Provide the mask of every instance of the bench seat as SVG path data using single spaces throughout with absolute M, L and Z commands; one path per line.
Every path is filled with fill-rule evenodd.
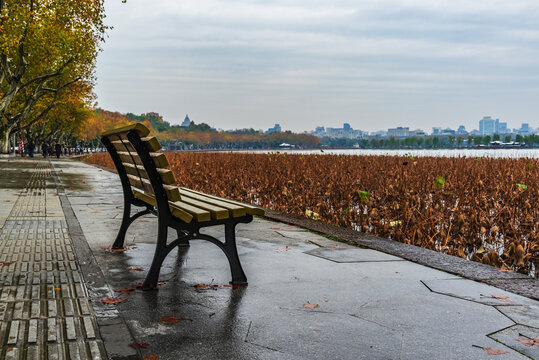
M 264 216 L 264 210 L 254 206 L 223 198 L 206 194 L 185 188 L 178 187 L 181 199 L 180 201 L 169 201 L 170 210 L 174 216 L 187 223 L 191 223 L 191 221 L 200 222 L 210 221 L 211 219 L 220 220 L 235 217 L 245 216 L 246 214 Z M 137 189 L 133 189 L 133 195 L 137 198 L 153 206 L 157 204 L 154 195 Z

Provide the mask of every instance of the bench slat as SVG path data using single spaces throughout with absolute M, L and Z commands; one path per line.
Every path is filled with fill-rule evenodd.
M 126 139 L 121 140 L 115 140 L 111 141 L 112 145 L 114 146 L 117 151 L 128 151 L 137 154 L 136 150 L 131 143 Z M 153 137 L 144 137 L 140 139 L 145 145 L 150 152 L 155 152 L 161 150 L 161 145 L 157 139 L 158 138 L 151 136 Z
M 265 214 L 264 209 L 248 204 L 243 203 L 225 198 L 220 197 L 203 193 L 190 189 L 182 187 L 180 187 L 180 195 L 184 192 L 188 192 L 205 196 L 209 198 L 210 198 L 222 201 L 232 204 L 242 206 L 246 208 L 246 210 L 247 214 L 263 216 Z
M 125 141 L 119 140 L 118 140 L 111 141 L 112 144 L 117 151 L 125 152 L 128 151 L 134 154 L 137 154 L 136 150 L 134 148 L 128 140 L 123 140 Z
M 150 152 L 154 152 L 159 151 L 162 147 L 160 143 L 155 136 L 151 136 L 153 137 L 145 137 L 141 138 L 142 142 L 146 144 L 147 147 Z
M 149 193 L 154 194 L 154 192 L 150 182 L 144 179 L 141 180 L 138 176 L 127 174 L 128 179 L 131 185 Z M 169 201 L 179 201 L 181 198 L 179 190 L 177 187 L 168 185 L 162 185 L 166 193 L 167 197 Z
M 117 152 L 122 162 L 129 163 L 133 163 L 137 165 L 142 165 L 142 161 L 138 155 L 139 154 L 120 151 Z M 168 161 L 164 153 L 158 153 L 150 152 L 150 155 L 152 158 L 156 167 L 159 168 L 164 168 L 169 165 Z
M 149 178 L 146 171 L 142 165 L 136 165 L 129 163 L 122 163 L 125 168 L 127 173 L 138 177 L 139 175 L 144 178 L 149 180 Z M 176 182 L 174 175 L 172 171 L 167 169 L 157 168 L 158 173 L 161 177 L 163 184 L 171 185 Z
M 124 135 L 128 132 L 132 130 L 135 130 L 141 137 L 145 137 L 149 135 L 150 131 L 147 127 L 140 123 L 137 123 L 133 124 L 114 129 L 105 132 L 101 135 L 104 136 L 120 135 Z
M 197 222 L 202 222 L 211 220 L 211 215 L 209 211 L 199 208 L 181 201 L 175 202 L 169 202 L 170 209 L 173 215 L 188 223 L 193 219 Z M 154 195 L 149 193 L 144 192 L 134 189 L 133 192 L 134 196 L 143 201 L 155 207 L 157 204 Z M 184 219 L 185 213 L 190 217 L 188 221 L 185 217 Z
M 218 220 L 225 219 L 229 218 L 229 211 L 225 208 L 220 207 L 213 205 L 200 201 L 186 197 L 182 197 L 181 202 L 210 212 L 212 218 Z
M 183 201 L 192 200 L 200 201 L 209 205 L 218 207 L 223 208 L 229 211 L 231 217 L 240 217 L 246 215 L 246 211 L 245 207 L 232 204 L 222 201 L 215 199 L 210 198 L 205 196 L 201 194 L 197 194 L 185 191 L 180 189 L 180 194 Z
M 194 216 L 180 207 L 174 206 L 169 202 L 171 211 L 174 216 L 187 223 L 190 223 Z M 133 195 L 137 198 L 155 207 L 157 206 L 155 198 L 152 194 L 150 194 L 136 190 L 133 190 Z M 208 221 L 210 217 L 209 213 L 206 212 Z M 199 222 L 201 220 L 195 219 Z

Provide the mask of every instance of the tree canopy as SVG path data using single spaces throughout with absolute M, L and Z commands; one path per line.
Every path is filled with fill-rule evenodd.
M 94 74 L 96 58 L 107 29 L 103 21 L 105 17 L 103 0 L 0 0 L 0 152 L 7 152 L 9 135 L 16 131 L 27 130 L 41 121 L 47 120 L 47 126 L 51 126 L 52 115 L 51 110 L 57 105 L 66 106 L 61 112 L 71 112 L 70 116 L 56 117 L 54 121 L 70 122 L 75 114 L 73 106 L 87 106 L 91 100 L 91 92 L 94 82 Z M 74 124 L 63 124 L 60 128 L 70 128 Z M 81 120 L 80 113 L 74 117 Z

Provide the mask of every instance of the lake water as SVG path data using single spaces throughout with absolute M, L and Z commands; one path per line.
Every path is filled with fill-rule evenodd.
M 382 155 L 393 156 L 432 157 L 472 157 L 476 158 L 481 157 L 504 158 L 530 158 L 539 159 L 539 149 L 438 149 L 434 150 L 424 149 L 414 150 L 398 149 L 394 150 L 384 149 L 336 149 L 314 150 L 302 150 L 284 149 L 282 150 L 275 150 L 269 151 L 265 150 L 257 151 L 242 151 L 240 152 L 271 153 L 278 152 L 282 153 L 299 154 L 327 154 L 350 155 L 363 155 L 378 156 Z

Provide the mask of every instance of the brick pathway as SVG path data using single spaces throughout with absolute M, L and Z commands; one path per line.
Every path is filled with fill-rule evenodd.
M 47 183 L 54 182 L 48 162 L 37 162 L 35 169 L 28 169 L 29 177 L 24 189 L 13 189 L 20 192 L 0 233 L 0 359 L 106 359 L 102 342 L 98 337 L 97 325 L 75 254 L 59 199 L 55 188 L 46 188 Z

